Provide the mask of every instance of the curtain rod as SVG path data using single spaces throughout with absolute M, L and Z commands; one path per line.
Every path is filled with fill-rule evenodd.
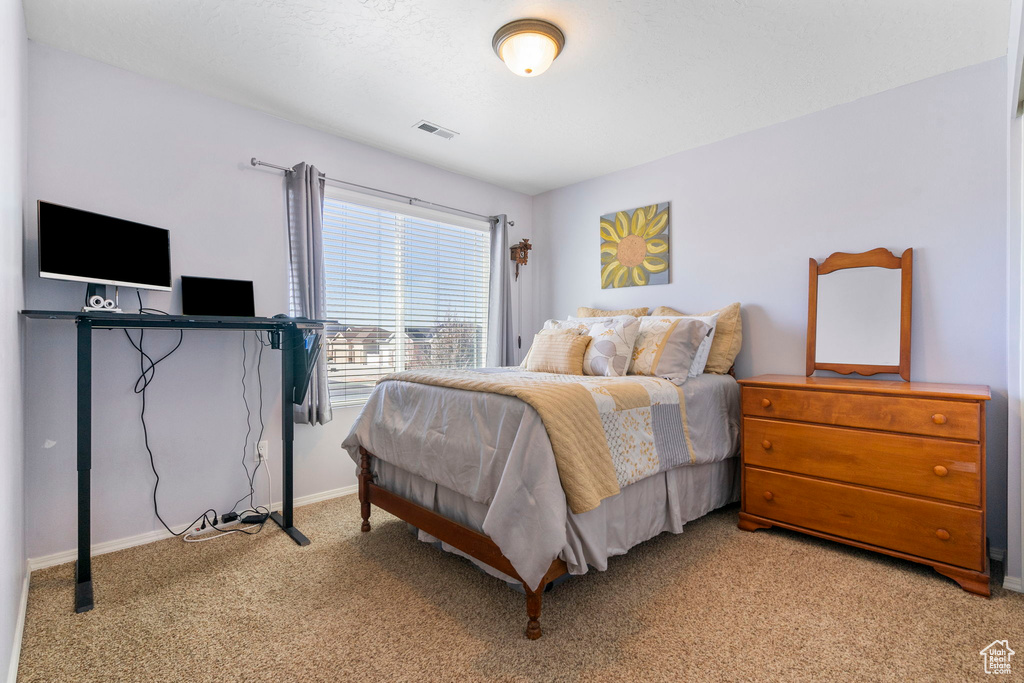
M 437 208 L 449 212 L 482 219 L 492 223 L 498 220 L 493 216 L 488 216 L 452 207 L 431 202 L 389 191 L 365 186 L 350 182 L 332 178 L 323 173 L 319 173 L 320 178 L 330 182 L 402 199 L 411 205 L 417 205 Z M 250 161 L 252 167 L 263 166 L 289 173 L 293 172 L 292 168 L 285 167 L 258 160 L 253 156 Z

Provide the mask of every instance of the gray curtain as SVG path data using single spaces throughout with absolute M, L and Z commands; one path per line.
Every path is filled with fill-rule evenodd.
M 511 264 L 509 247 L 507 217 L 503 214 L 495 217 L 491 227 L 490 250 L 490 269 L 488 323 L 488 339 L 486 365 L 490 367 L 501 367 L 515 364 L 515 350 L 511 298 Z
M 316 168 L 303 162 L 296 165 L 291 172 L 286 174 L 290 256 L 289 267 L 292 315 L 314 319 L 326 319 L 326 287 L 324 271 L 323 236 L 323 200 L 324 180 Z M 304 404 L 295 407 L 294 417 L 295 423 L 325 424 L 333 418 L 328 386 L 326 353 L 320 355 Z

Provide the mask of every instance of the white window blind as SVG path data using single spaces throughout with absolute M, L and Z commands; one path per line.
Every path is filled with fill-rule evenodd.
M 327 318 L 339 322 L 325 330 L 330 392 L 334 406 L 355 405 L 365 402 L 377 380 L 387 373 L 409 369 L 479 367 L 485 364 L 487 330 L 490 226 L 485 222 L 450 217 L 444 222 L 434 218 L 435 212 L 409 207 L 387 200 L 328 188 L 324 204 L 324 245 L 327 292 Z M 395 210 L 394 204 L 418 214 Z

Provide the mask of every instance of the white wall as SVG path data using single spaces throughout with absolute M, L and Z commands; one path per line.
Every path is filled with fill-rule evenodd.
M 18 628 L 18 620 L 25 569 L 22 380 L 22 345 L 20 311 L 23 306 L 22 261 L 22 214 L 26 169 L 25 123 L 26 95 L 26 53 L 27 43 L 21 0 L 1 0 L 0 5 L 0 516 L 4 525 L 0 541 L 0 676 L 5 675 L 12 657 L 12 647 Z
M 738 301 L 743 302 L 744 342 L 736 367 L 740 377 L 769 372 L 804 374 L 808 257 L 823 258 L 836 251 L 862 251 L 881 246 L 897 251 L 915 247 L 912 378 L 923 381 L 991 384 L 993 396 L 988 412 L 989 533 L 993 547 L 1006 549 L 1007 413 L 1006 336 L 1006 59 L 999 59 L 950 73 L 535 197 L 533 222 L 541 243 L 536 251 L 538 270 L 546 275 L 537 288 L 550 294 L 540 312 L 562 317 L 584 304 L 615 308 L 666 305 L 697 312 Z M 600 290 L 598 219 L 605 212 L 671 201 L 671 285 Z
M 171 229 L 173 273 L 254 279 L 258 314 L 269 315 L 286 311 L 286 229 L 282 173 L 249 167 L 250 156 L 285 166 L 308 160 L 332 176 L 486 214 L 506 213 L 517 222 L 512 237 L 531 236 L 531 198 L 64 52 L 30 42 L 29 55 L 30 159 L 25 232 L 26 301 L 30 308 L 70 310 L 80 306 L 84 287 L 37 277 L 35 201 L 43 199 Z M 160 510 L 170 524 L 186 523 L 210 506 L 224 511 L 246 490 L 240 463 L 246 416 L 240 397 L 241 333 L 187 332 L 181 350 L 160 366 L 149 394 L 148 423 L 161 477 Z M 26 428 L 27 550 L 31 558 L 75 547 L 75 401 L 73 324 L 32 320 L 26 331 Z M 97 332 L 94 336 L 94 401 L 93 540 L 98 543 L 160 529 L 150 503 L 152 481 L 138 417 L 139 399 L 131 392 L 139 361 L 121 332 Z M 295 494 L 301 496 L 355 484 L 354 467 L 339 447 L 358 409 L 344 409 L 324 428 L 297 427 Z M 267 428 L 275 490 L 280 492 L 279 354 L 264 353 Z M 145 305 L 180 313 L 179 294 L 143 293 Z M 145 336 L 154 349 L 165 349 L 177 339 L 176 332 L 150 332 Z M 134 308 L 134 292 L 122 292 L 122 302 Z M 526 298 L 533 300 L 527 277 Z

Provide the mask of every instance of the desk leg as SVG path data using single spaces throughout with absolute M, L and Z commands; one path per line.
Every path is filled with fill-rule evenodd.
M 79 613 L 91 610 L 94 606 L 91 566 L 91 514 L 90 510 L 91 430 L 91 358 L 92 325 L 90 320 L 79 320 L 77 327 L 77 463 L 78 485 L 78 556 L 76 566 L 75 611 Z
M 293 372 L 295 356 L 303 352 L 301 336 L 293 325 L 283 328 L 282 353 L 282 465 L 283 469 L 282 496 L 282 514 L 275 512 L 271 513 L 271 519 L 276 523 L 301 547 L 310 544 L 309 539 L 293 526 L 293 443 L 294 439 L 293 396 Z

